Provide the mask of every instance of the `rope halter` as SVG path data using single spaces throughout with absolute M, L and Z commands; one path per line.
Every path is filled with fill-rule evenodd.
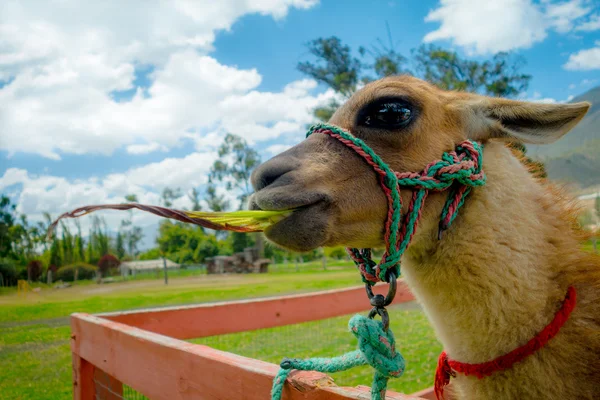
M 390 274 L 400 276 L 400 261 L 415 232 L 428 191 L 450 191 L 441 214 L 438 237 L 441 239 L 442 232 L 450 227 L 467 196 L 473 187 L 484 185 L 486 179 L 482 167 L 483 147 L 476 142 L 467 140 L 459 144 L 455 150 L 443 153 L 442 159 L 429 163 L 421 173 L 408 172 L 400 173 L 394 171 L 362 140 L 336 126 L 325 124 L 316 124 L 309 129 L 307 137 L 314 133 L 321 133 L 336 139 L 351 149 L 368 163 L 375 171 L 387 199 L 388 211 L 384 237 L 386 248 L 379 265 L 372 258 L 371 249 L 347 248 L 348 252 L 361 272 L 363 281 L 368 285 L 373 285 L 379 281 L 390 282 Z M 413 194 L 406 214 L 402 216 L 402 200 L 400 194 L 400 187 L 413 188 Z
M 439 235 L 451 225 L 471 188 L 485 184 L 485 175 L 481 169 L 482 147 L 477 142 L 466 141 L 457 146 L 455 150 L 443 154 L 441 160 L 430 163 L 421 173 L 398 173 L 391 170 L 372 149 L 361 140 L 334 125 L 318 124 L 309 129 L 307 137 L 314 133 L 321 133 L 336 139 L 359 155 L 374 169 L 387 199 L 388 209 L 384 236 L 386 249 L 379 265 L 372 260 L 371 249 L 347 249 L 361 272 L 368 296 L 373 308 L 367 317 L 356 315 L 350 320 L 349 329 L 358 339 L 359 349 L 333 358 L 285 359 L 281 364 L 281 369 L 274 380 L 271 395 L 273 400 L 280 400 L 285 381 L 292 369 L 303 370 L 313 370 L 327 373 L 345 370 L 360 365 L 371 365 L 375 370 L 371 391 L 371 400 L 384 400 L 389 378 L 401 376 L 405 367 L 404 359 L 396 349 L 394 336 L 389 326 L 389 317 L 385 307 L 391 304 L 396 292 L 396 279 L 400 274 L 400 259 L 410 242 L 416 229 L 424 202 L 430 190 L 440 191 L 451 190 L 440 217 Z M 402 216 L 401 186 L 413 188 L 413 194 L 406 214 Z M 373 294 L 372 285 L 379 281 L 390 282 L 387 296 Z M 373 319 L 376 314 L 381 316 L 381 322 Z

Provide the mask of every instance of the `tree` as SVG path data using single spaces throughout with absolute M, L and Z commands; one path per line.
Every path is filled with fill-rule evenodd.
M 381 39 L 376 40 L 378 44 L 371 47 L 372 48 L 359 47 L 359 53 L 362 56 L 369 55 L 374 61 L 370 64 L 363 64 L 363 66 L 370 68 L 375 72 L 376 78 L 380 78 L 397 75 L 410 72 L 404 67 L 408 60 L 404 56 L 395 50 L 389 25 L 386 20 L 386 28 L 388 36 L 388 43 L 386 46 Z M 363 76 L 361 80 L 364 84 L 372 80 L 369 76 Z
M 16 204 L 11 204 L 10 198 L 3 194 L 0 199 L 0 258 L 8 257 L 11 253 L 11 243 L 10 228 L 15 224 Z
M 100 259 L 98 263 L 98 268 L 100 271 L 102 276 L 104 277 L 109 275 L 111 269 L 117 268 L 121 264 L 118 258 L 111 254 L 104 254 Z
M 524 64 L 524 59 L 505 52 L 498 53 L 489 60 L 479 61 L 464 59 L 455 52 L 433 45 L 423 45 L 411 52 L 414 71 L 405 68 L 409 60 L 394 49 L 388 27 L 389 43 L 386 47 L 380 39 L 378 45 L 370 48 L 360 47 L 358 52 L 364 60 L 353 57 L 350 47 L 343 44 L 338 37 L 320 38 L 307 43 L 308 52 L 317 60 L 300 62 L 297 66 L 298 70 L 320 83 L 327 85 L 342 97 L 349 97 L 357 88 L 359 84 L 373 80 L 372 73 L 377 78 L 400 74 L 411 74 L 429 81 L 443 89 L 468 91 L 482 94 L 506 97 L 515 97 L 527 89 L 531 76 L 520 72 Z M 339 105 L 335 99 L 327 105 L 316 108 L 313 113 L 319 120 L 327 121 Z
M 196 263 L 203 262 L 205 258 L 219 254 L 219 250 L 228 246 L 222 246 L 214 234 L 207 234 L 198 227 L 166 221 L 159 226 L 159 234 L 157 238 L 158 249 L 149 251 L 144 254 L 144 258 L 151 258 L 158 255 L 166 257 L 178 263 Z
M 508 97 L 515 97 L 527 89 L 531 76 L 519 72 L 525 63 L 523 59 L 506 52 L 497 53 L 492 59 L 481 62 L 463 59 L 455 52 L 447 50 L 435 45 L 424 45 L 413 51 L 416 65 L 416 74 L 445 90 L 460 90 L 495 96 Z
M 121 232 L 117 232 L 116 243 L 116 253 L 118 258 L 121 259 L 125 256 L 125 251 L 123 235 Z
M 192 204 L 192 211 L 201 211 L 202 207 L 200 203 L 200 192 L 195 188 L 193 188 L 188 195 L 189 200 Z
M 208 207 L 211 211 L 216 212 L 224 211 L 228 209 L 230 205 L 228 200 L 226 200 L 224 195 L 218 195 L 216 186 L 209 180 L 209 183 L 207 187 L 206 192 L 205 200 L 208 205 Z
M 350 96 L 356 89 L 363 66 L 361 62 L 358 58 L 352 56 L 350 47 L 342 44 L 341 40 L 337 37 L 333 36 L 328 38 L 318 38 L 307 43 L 308 52 L 318 60 L 314 63 L 308 61 L 300 62 L 297 67 L 299 71 L 315 79 L 317 82 L 325 84 L 345 96 Z
M 165 187 L 162 192 L 161 198 L 161 202 L 164 207 L 170 207 L 173 205 L 173 201 L 180 197 L 181 197 L 181 190 L 178 188 L 174 190 L 168 187 Z
M 141 228 L 133 225 L 133 215 L 131 210 L 129 210 L 129 218 L 121 221 L 121 225 L 119 233 L 122 235 L 122 239 L 125 243 L 127 247 L 128 253 L 131 257 L 135 257 L 139 253 L 138 248 L 139 243 L 143 237 L 143 233 Z M 133 194 L 129 194 L 125 196 L 125 201 L 130 202 L 137 203 L 138 201 L 137 195 Z M 163 190 L 163 199 L 165 195 Z M 124 258 L 121 255 L 120 258 Z M 168 199 L 168 193 L 167 196 Z
M 50 249 L 50 258 L 49 263 L 50 265 L 54 265 L 58 267 L 62 266 L 62 260 L 60 252 L 60 247 L 58 242 L 59 241 L 54 238 L 53 237 Z
M 242 209 L 248 196 L 252 193 L 252 188 L 250 180 L 252 171 L 260 164 L 260 157 L 257 151 L 250 147 L 244 139 L 234 134 L 228 133 L 218 151 L 219 157 L 213 164 L 208 175 L 212 183 L 215 180 L 225 183 L 228 190 L 234 190 L 238 192 L 238 197 L 240 204 L 238 209 Z

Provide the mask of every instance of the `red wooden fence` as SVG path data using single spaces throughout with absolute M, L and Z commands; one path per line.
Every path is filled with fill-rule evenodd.
M 125 384 L 153 400 L 190 399 L 232 399 L 269 400 L 272 381 L 279 368 L 277 365 L 221 351 L 206 346 L 186 342 L 182 340 L 293 324 L 324 319 L 369 310 L 369 305 L 363 287 L 253 300 L 95 315 L 78 313 L 71 316 L 74 400 L 90 400 L 99 397 L 106 399 L 121 399 Z M 348 388 L 336 386 L 326 374 L 313 372 L 293 372 L 285 386 L 283 399 L 333 399 L 369 399 L 369 387 Z M 408 395 L 388 392 L 387 399 L 433 399 L 431 388 L 416 394 Z M 404 283 L 400 280 L 394 304 L 414 300 Z M 386 294 L 387 285 L 377 285 L 376 292 Z M 99 381 L 100 371 L 104 380 Z

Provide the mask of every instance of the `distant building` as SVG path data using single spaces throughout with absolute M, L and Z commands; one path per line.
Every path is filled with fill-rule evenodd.
M 124 275 L 135 274 L 136 272 L 140 272 L 159 269 L 164 269 L 164 264 L 163 259 L 153 259 L 155 260 L 150 260 L 132 261 L 122 262 L 120 266 L 121 274 Z M 178 264 L 168 259 L 167 258 L 166 263 L 168 269 L 175 269 L 180 268 L 180 264 Z

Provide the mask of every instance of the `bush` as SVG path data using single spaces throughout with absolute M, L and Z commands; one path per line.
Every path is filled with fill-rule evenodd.
M 31 281 L 38 281 L 43 271 L 43 267 L 41 261 L 37 260 L 33 260 L 29 262 L 27 266 L 27 270 L 28 276 Z
M 17 285 L 18 275 L 17 268 L 12 260 L 6 259 L 0 259 L 0 274 L 2 274 L 2 278 L 3 280 L 2 284 L 5 286 L 13 286 Z
M 66 282 L 70 282 L 74 281 L 75 271 L 76 269 L 78 272 L 78 280 L 94 279 L 98 268 L 92 265 L 83 263 L 77 263 L 73 264 L 59 268 L 57 272 L 57 276 L 58 280 L 61 280 Z
M 341 247 L 334 247 L 330 248 L 326 248 L 324 249 L 326 257 L 333 258 L 339 260 L 345 258 L 347 255 L 345 248 Z
M 98 267 L 103 277 L 108 276 L 111 270 L 116 268 L 120 265 L 120 261 L 114 255 L 110 254 L 106 254 L 101 257 L 98 263 Z

